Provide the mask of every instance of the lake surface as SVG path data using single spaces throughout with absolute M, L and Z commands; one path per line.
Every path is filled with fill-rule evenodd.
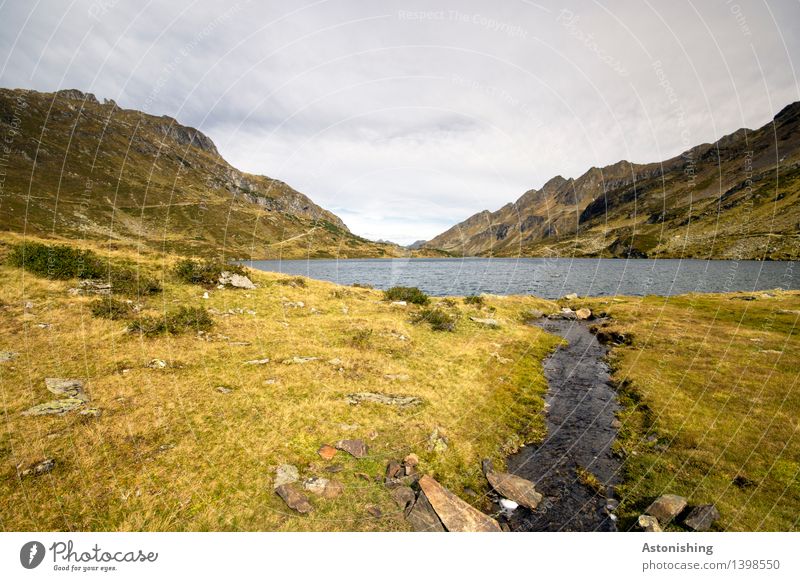
M 355 283 L 368 284 L 382 290 L 395 286 L 416 286 L 432 296 L 481 294 L 529 294 L 552 299 L 574 292 L 582 296 L 635 295 L 671 295 L 692 292 L 718 292 L 751 291 L 781 288 L 785 290 L 800 290 L 800 273 L 794 262 L 717 261 L 670 259 L 607 259 L 585 258 L 575 259 L 525 258 L 399 259 L 373 259 L 252 261 L 244 264 L 257 269 L 307 277 L 348 285 Z

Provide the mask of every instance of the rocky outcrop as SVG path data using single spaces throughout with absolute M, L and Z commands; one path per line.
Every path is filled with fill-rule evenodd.
M 426 475 L 419 480 L 419 485 L 427 500 L 446 529 L 451 532 L 502 532 L 499 524 L 492 518 L 479 511 L 442 486 L 430 476 Z

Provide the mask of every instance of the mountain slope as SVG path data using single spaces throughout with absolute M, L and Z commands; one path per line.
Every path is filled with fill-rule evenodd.
M 482 211 L 427 242 L 425 248 L 440 249 L 458 255 L 531 256 L 599 256 L 797 259 L 800 254 L 800 102 L 785 107 L 772 122 L 757 130 L 741 129 L 712 144 L 702 144 L 661 163 L 637 164 L 624 161 L 602 168 L 592 168 L 577 179 L 552 178 L 540 190 L 531 190 L 495 212 Z
M 0 137 L 5 148 L 0 148 L 0 229 L 32 234 L 104 240 L 194 254 L 262 258 L 343 257 L 396 255 L 401 251 L 395 246 L 374 243 L 352 234 L 337 216 L 313 203 L 309 198 L 279 180 L 243 173 L 221 158 L 213 142 L 198 130 L 179 124 L 176 120 L 118 108 L 113 101 L 98 102 L 93 95 L 67 89 L 56 93 L 0 89 Z

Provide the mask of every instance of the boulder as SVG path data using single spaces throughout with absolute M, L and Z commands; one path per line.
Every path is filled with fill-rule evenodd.
M 288 507 L 302 514 L 306 514 L 314 510 L 307 497 L 297 490 L 293 484 L 286 483 L 275 488 L 275 492 L 284 500 Z
M 424 492 L 420 492 L 412 506 L 406 509 L 406 519 L 416 532 L 445 532 L 446 530 L 439 517 L 428 500 Z M 413 491 L 409 487 L 408 489 L 413 496 Z M 398 502 L 396 497 L 394 501 Z M 407 493 L 401 493 L 406 495 L 407 498 Z
M 498 494 L 519 504 L 531 510 L 535 510 L 538 505 L 542 500 L 543 496 L 535 490 L 533 482 L 520 477 L 513 474 L 500 472 L 488 471 L 486 477 L 490 485 Z
M 21 472 L 21 476 L 34 476 L 34 477 L 49 473 L 53 470 L 56 464 L 55 460 L 51 458 L 48 458 L 39 462 L 35 463 Z
M 685 509 L 687 502 L 686 498 L 677 495 L 669 494 L 661 496 L 657 499 L 646 509 L 645 513 L 655 517 L 663 524 L 667 524 Z
M 579 308 L 575 313 L 578 320 L 590 320 L 592 317 L 592 311 L 587 308 Z
M 492 328 L 496 328 L 500 326 L 498 320 L 491 318 L 486 318 L 470 317 L 470 320 L 480 325 Z
M 348 439 L 336 442 L 335 447 L 348 453 L 357 458 L 363 458 L 367 456 L 368 448 L 365 442 L 359 439 Z
M 479 511 L 442 486 L 430 476 L 426 475 L 419 480 L 419 484 L 430 504 L 447 530 L 453 532 L 500 532 L 501 528 L 495 520 Z
M 564 295 L 563 300 L 576 300 L 578 297 L 577 293 L 569 293 L 571 294 Z
M 32 407 L 22 412 L 23 415 L 29 416 L 52 415 L 61 415 L 77 409 L 85 404 L 85 400 L 76 398 L 66 398 L 62 399 L 49 401 Z
M 252 281 L 246 276 L 227 271 L 223 271 L 220 275 L 219 282 L 222 285 L 238 288 L 252 290 L 256 289 L 256 287 Z
M 281 485 L 294 483 L 299 480 L 299 472 L 296 466 L 288 464 L 284 464 L 277 467 L 275 471 L 275 476 L 273 484 L 273 487 L 277 489 Z
M 662 532 L 662 530 L 657 519 L 655 517 L 647 515 L 641 515 L 638 519 L 638 524 L 641 529 L 645 532 Z
M 423 402 L 419 397 L 394 394 L 386 394 L 371 392 L 358 392 L 349 394 L 346 397 L 347 402 L 352 405 L 357 405 L 363 402 L 373 403 L 403 407 L 419 405 Z
M 687 527 L 694 531 L 708 531 L 711 527 L 721 516 L 714 504 L 707 504 L 692 508 L 683 524 Z
M 332 459 L 337 454 L 337 450 L 332 446 L 325 444 L 319 448 L 317 452 L 319 456 L 328 461 Z
M 303 488 L 311 493 L 329 498 L 334 498 L 341 494 L 343 490 L 341 483 L 320 477 L 313 477 L 303 481 Z
M 83 391 L 83 381 L 76 379 L 46 378 L 45 383 L 48 391 L 56 395 L 79 399 L 87 402 L 88 398 Z

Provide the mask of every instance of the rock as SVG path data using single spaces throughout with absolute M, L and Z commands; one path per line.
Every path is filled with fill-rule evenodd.
M 102 410 L 95 408 L 87 408 L 79 412 L 79 415 L 90 418 L 99 418 L 102 414 Z
M 568 320 L 574 320 L 578 318 L 576 312 L 569 308 L 562 308 L 558 316 L 563 319 Z
M 652 503 L 645 511 L 646 514 L 656 517 L 660 523 L 665 524 L 669 523 L 675 517 L 682 512 L 687 505 L 687 500 L 683 497 L 671 494 L 661 496 Z
M 399 307 L 405 307 L 407 306 L 407 302 L 405 301 L 394 301 L 390 303 L 390 306 Z
M 269 363 L 271 359 L 267 358 L 263 358 L 261 359 L 257 359 L 246 361 L 243 363 L 246 365 L 264 365 Z
M 417 455 L 413 453 L 410 453 L 404 458 L 403 463 L 406 467 L 416 467 L 419 463 L 419 459 Z
M 402 466 L 398 462 L 394 461 L 390 461 L 387 466 L 386 473 L 386 479 L 387 481 L 396 479 L 402 475 L 404 471 Z
M 619 430 L 622 426 L 622 422 L 618 419 L 616 418 L 612 420 L 611 425 L 612 429 Z
M 441 433 L 439 428 L 437 426 L 431 434 L 428 439 L 428 450 L 434 452 L 438 453 L 442 453 L 446 451 L 448 447 L 448 441 L 446 437 Z
M 217 388 L 216 386 L 216 391 L 223 394 L 228 394 L 233 392 L 233 389 L 229 388 L 225 386 L 218 386 Z
M 76 410 L 85 404 L 85 400 L 76 398 L 65 398 L 63 399 L 49 401 L 32 407 L 22 412 L 22 415 L 30 416 L 51 415 L 62 415 L 68 412 Z
M 512 500 L 505 498 L 500 498 L 499 503 L 500 507 L 506 512 L 510 513 L 517 509 L 520 505 L 518 503 Z
M 578 320 L 590 320 L 592 317 L 592 311 L 587 308 L 580 308 L 575 313 Z
M 372 480 L 369 475 L 363 472 L 355 472 L 353 475 L 357 478 L 364 480 L 368 482 L 371 482 Z
M 303 482 L 303 488 L 308 491 L 315 494 L 320 495 L 324 493 L 326 487 L 330 481 L 328 479 L 319 477 L 313 477 L 308 479 Z
M 317 452 L 320 457 L 327 461 L 331 460 L 337 454 L 337 450 L 332 446 L 325 444 L 319 448 Z
M 486 318 L 470 317 L 470 320 L 480 325 L 488 327 L 495 328 L 499 327 L 499 323 L 496 319 L 490 318 Z
M 301 301 L 296 301 L 298 302 L 284 302 L 283 305 L 286 308 L 303 308 L 305 307 L 305 303 Z
M 256 289 L 256 287 L 248 277 L 227 271 L 223 271 L 220 275 L 219 282 L 222 285 L 251 290 Z
M 7 351 L 3 351 L 1 352 L 0 353 L 0 363 L 5 363 L 17 358 L 19 353 Z
M 304 364 L 309 362 L 316 361 L 320 358 L 316 357 L 310 356 L 296 356 L 289 359 L 284 360 L 283 363 L 288 365 L 289 364 Z
M 328 359 L 327 363 L 333 366 L 341 366 L 343 362 L 342 361 L 342 360 L 338 358 L 334 358 L 329 360 Z
M 410 509 L 407 509 L 406 519 L 415 531 L 420 532 L 445 532 L 446 530 L 439 517 L 427 498 L 424 492 L 420 492 Z
M 707 504 L 692 508 L 689 514 L 683 524 L 692 530 L 697 531 L 708 531 L 716 520 L 721 516 L 714 504 Z
M 575 293 L 571 293 L 566 295 L 563 297 L 563 300 L 576 300 L 578 297 L 579 296 Z
M 382 516 L 382 512 L 379 507 L 372 505 L 367 507 L 367 512 L 372 516 L 377 519 L 380 519 Z
M 416 496 L 413 490 L 407 486 L 399 486 L 391 490 L 390 495 L 404 513 L 406 516 L 413 506 L 416 500 Z
M 357 458 L 363 458 L 367 456 L 368 448 L 365 442 L 359 439 L 349 439 L 336 442 L 335 446 L 337 449 L 345 451 Z
M 275 488 L 275 492 L 279 495 L 290 508 L 302 514 L 306 514 L 314 510 L 307 497 L 298 491 L 293 484 L 287 484 L 283 484 Z
M 329 480 L 326 485 L 324 489 L 322 494 L 323 498 L 327 499 L 332 500 L 340 496 L 344 491 L 344 487 L 340 482 L 333 480 Z
M 442 486 L 435 480 L 426 474 L 420 479 L 419 484 L 430 504 L 447 530 L 453 532 L 501 532 L 500 526 L 495 520 L 479 511 Z
M 485 475 L 491 486 L 497 493 L 531 510 L 535 510 L 538 505 L 542 500 L 543 496 L 535 490 L 533 482 L 509 473 L 496 472 L 489 470 Z
M 81 280 L 78 285 L 78 288 L 73 289 L 69 289 L 70 294 L 87 294 L 110 295 L 112 290 L 112 284 L 103 281 L 91 280 Z
M 526 321 L 531 321 L 540 319 L 544 316 L 544 312 L 540 310 L 536 309 L 531 309 L 523 314 L 523 319 Z
M 357 405 L 363 402 L 373 403 L 403 407 L 413 406 L 421 404 L 423 402 L 419 397 L 394 394 L 385 394 L 370 392 L 359 392 L 346 395 L 346 399 L 350 405 Z
M 54 468 L 56 464 L 55 460 L 51 458 L 47 458 L 30 466 L 30 467 L 21 472 L 21 476 L 32 476 L 36 477 L 51 472 Z
M 655 517 L 647 515 L 641 515 L 638 519 L 638 524 L 641 529 L 646 532 L 662 532 L 662 530 L 657 519 Z
M 65 397 L 80 399 L 84 401 L 89 400 L 83 390 L 83 383 L 81 380 L 73 379 L 47 378 L 46 377 L 45 382 L 48 391 L 56 395 L 67 396 Z
M 332 473 L 336 473 L 340 472 L 344 469 L 343 465 L 339 464 L 332 464 L 334 465 L 327 466 L 325 469 L 326 472 Z
M 209 299 L 210 297 L 208 292 L 207 291 L 203 293 L 202 298 L 205 299 Z
M 393 381 L 397 381 L 404 382 L 409 380 L 410 379 L 409 375 L 405 374 L 385 374 L 384 377 L 385 379 Z
M 296 466 L 288 464 L 284 464 L 277 467 L 275 471 L 275 476 L 273 486 L 275 488 L 285 484 L 290 484 L 299 480 L 299 472 Z
M 154 369 L 162 369 L 167 367 L 167 362 L 163 360 L 159 359 L 152 359 L 146 366 L 147 368 Z

